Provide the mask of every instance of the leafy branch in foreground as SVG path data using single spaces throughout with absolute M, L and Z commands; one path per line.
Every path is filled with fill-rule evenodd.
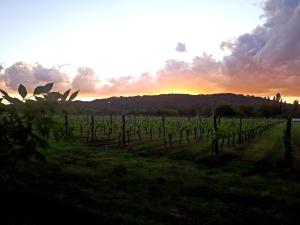
M 6 91 L 0 89 L 1 96 L 0 101 L 0 161 L 15 161 L 19 159 L 29 159 L 31 156 L 41 160 L 45 160 L 45 157 L 36 148 L 46 148 L 48 145 L 47 137 L 48 139 L 51 130 L 55 131 L 57 123 L 54 119 L 55 115 L 62 111 L 66 112 L 68 108 L 68 103 L 75 99 L 79 92 L 79 91 L 74 92 L 67 101 L 70 90 L 67 91 L 63 94 L 56 92 L 51 92 L 54 83 L 49 83 L 43 86 L 39 86 L 34 89 L 33 96 L 29 96 L 26 87 L 21 83 L 17 91 L 23 100 L 10 96 Z M 5 99 L 9 104 L 6 105 L 1 102 Z

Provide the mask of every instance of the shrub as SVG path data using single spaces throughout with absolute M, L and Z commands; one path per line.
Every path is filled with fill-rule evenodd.
M 19 159 L 29 159 L 31 156 L 45 161 L 45 157 L 37 151 L 37 147 L 45 148 L 48 146 L 48 142 L 46 138 L 48 138 L 51 130 L 52 130 L 56 127 L 57 123 L 54 119 L 54 116 L 60 111 L 66 111 L 67 109 L 68 103 L 75 99 L 79 91 L 74 92 L 67 101 L 70 90 L 66 91 L 63 95 L 58 92 L 51 92 L 54 83 L 49 83 L 43 86 L 39 86 L 35 88 L 32 96 L 28 96 L 28 93 L 25 87 L 21 84 L 18 89 L 19 94 L 22 99 L 12 97 L 5 91 L 0 89 L 2 96 L 0 100 L 0 161 L 8 160 L 15 161 Z M 7 105 L 2 103 L 3 99 L 7 101 Z

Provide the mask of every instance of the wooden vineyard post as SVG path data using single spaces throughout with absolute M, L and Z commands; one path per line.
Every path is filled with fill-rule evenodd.
M 126 132 L 125 133 L 126 125 L 125 116 L 126 115 L 122 114 L 122 143 L 125 144 L 126 140 L 125 134 Z
M 94 120 L 94 116 L 92 113 L 91 118 L 91 141 L 93 142 L 95 139 L 95 135 Z
M 287 121 L 287 125 L 286 136 L 289 140 L 291 136 L 291 116 L 289 116 Z
M 87 136 L 86 137 L 86 141 L 89 141 L 90 136 L 89 138 L 90 134 L 90 130 L 88 125 L 87 127 L 87 131 L 86 132 Z M 89 124 L 89 116 L 87 113 L 86 118 L 86 123 Z
M 162 123 L 163 131 L 164 145 L 165 149 L 167 146 L 166 139 L 165 124 L 165 115 L 162 115 Z
M 153 138 L 153 130 L 151 125 L 150 130 L 150 139 L 152 142 Z
M 219 143 L 218 138 L 218 130 L 217 121 L 217 117 L 215 114 L 213 118 L 214 120 L 214 127 L 215 135 L 214 139 L 215 137 L 214 144 L 214 152 L 216 155 L 219 154 L 219 147 L 218 143 L 219 145 L 218 141 Z
M 68 115 L 69 114 L 65 113 L 64 118 L 65 122 L 64 120 L 65 130 L 65 137 L 68 137 L 69 127 Z
M 199 113 L 197 117 L 198 117 L 198 119 L 197 124 L 198 122 L 197 127 L 198 128 L 200 133 L 199 132 L 200 138 L 201 140 L 202 138 L 202 128 L 201 117 Z
M 242 116 L 241 118 L 240 116 L 239 125 L 238 140 L 239 144 L 243 143 L 242 142 Z
M 230 146 L 230 134 L 228 134 L 227 137 L 227 148 L 231 147 Z
M 128 130 L 126 132 L 127 136 L 127 140 L 129 144 L 130 142 L 130 131 Z
M 133 131 L 133 135 L 137 134 L 136 133 L 136 116 L 135 114 L 134 119 Z
M 112 131 L 113 125 L 113 121 L 112 114 L 110 114 L 110 125 Z
M 142 142 L 141 133 L 140 134 L 140 129 L 138 129 L 137 132 L 137 134 L 139 138 L 140 142 Z
M 293 157 L 292 158 L 292 154 L 291 137 L 291 129 L 292 125 L 291 120 L 292 122 L 292 117 L 290 116 L 288 116 L 286 128 L 285 135 L 285 159 L 288 163 L 289 162 L 291 161 Z
M 169 138 L 169 143 L 171 149 L 172 147 L 172 134 L 168 134 Z
M 113 121 L 112 114 L 110 114 L 110 123 L 109 134 L 109 138 L 110 136 L 113 132 Z
M 82 137 L 83 131 L 82 124 L 80 124 L 80 137 Z
M 189 136 L 190 130 L 188 128 L 186 131 L 186 139 L 189 144 Z
M 180 135 L 179 144 L 183 143 L 182 142 L 183 130 L 181 127 L 180 131 Z
M 224 134 L 222 137 L 221 146 L 221 152 L 223 152 L 223 149 L 225 138 Z
M 161 135 L 161 126 L 159 126 L 158 131 L 158 136 L 160 139 Z
M 90 132 L 88 128 L 87 133 L 86 141 L 90 140 L 89 139 L 89 136 Z
M 217 117 L 215 116 L 213 117 L 214 121 L 214 129 L 216 133 L 218 129 L 217 121 Z

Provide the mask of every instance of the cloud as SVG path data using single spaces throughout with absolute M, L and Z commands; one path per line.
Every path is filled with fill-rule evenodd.
M 183 53 L 187 51 L 186 46 L 186 44 L 184 43 L 178 42 L 176 47 L 175 50 L 175 51 Z
M 185 61 L 169 60 L 167 61 L 165 66 L 162 70 L 157 73 L 157 81 L 161 90 L 166 89 L 170 91 L 174 90 L 174 92 L 178 91 L 189 91 L 193 93 L 204 93 L 218 91 L 220 88 L 216 82 L 220 79 L 222 79 L 221 68 L 221 63 L 217 61 L 210 55 L 204 53 L 202 56 L 198 56 L 193 59 L 191 63 L 183 62 Z
M 80 67 L 79 69 L 78 67 L 77 73 L 72 82 L 72 88 L 74 89 L 78 89 L 82 92 L 80 93 L 94 93 L 98 91 L 98 86 L 99 88 L 100 81 L 96 75 L 94 70 L 92 68 L 86 67 Z
M 208 92 L 213 92 L 217 88 L 215 84 L 217 79 L 221 79 L 221 63 L 216 61 L 212 56 L 204 53 L 202 56 L 195 57 L 191 63 L 177 60 L 167 60 L 163 68 L 153 75 L 145 73 L 136 78 L 132 76 L 124 76 L 117 78 L 108 79 L 108 84 L 103 85 L 100 89 L 98 93 L 102 95 L 125 95 L 148 94 L 170 93 L 187 92 L 199 93 Z
M 148 73 L 144 73 L 140 75 L 140 76 L 136 78 L 132 76 L 123 76 L 116 78 L 112 78 L 107 81 L 107 84 L 103 85 L 100 89 L 99 94 L 104 95 L 118 95 L 116 96 L 125 95 L 130 95 L 151 94 L 155 94 L 157 87 L 158 83 L 155 77 Z
M 172 81 L 177 81 L 185 83 L 186 82 L 192 82 L 192 83 L 196 82 L 198 83 L 206 80 L 209 81 L 214 81 L 220 76 L 221 68 L 221 63 L 216 61 L 212 56 L 205 53 L 201 56 L 197 56 L 193 59 L 191 63 L 188 63 L 184 61 L 170 60 L 166 61 L 165 67 L 160 71 L 158 73 L 158 81 L 162 82 L 166 81 L 172 83 Z
M 300 66 L 300 2 L 297 0 L 266 0 L 263 7 L 264 11 L 263 16 L 266 20 L 264 24 L 256 28 L 250 33 L 244 34 L 240 36 L 234 41 L 222 42 L 221 48 L 230 50 L 232 54 L 224 57 L 222 70 L 226 78 L 223 85 L 228 90 L 240 92 L 263 93 L 269 93 L 275 90 L 279 90 L 288 95 L 300 95 L 299 84 L 300 86 L 300 76 L 299 72 Z
M 54 83 L 54 88 L 53 90 L 62 92 L 70 88 L 79 89 L 83 93 L 97 93 L 97 88 L 100 82 L 95 73 L 93 69 L 86 67 L 82 67 L 78 68 L 77 73 L 72 81 L 70 75 L 62 71 L 63 66 L 49 67 L 51 68 L 45 67 L 38 63 L 34 64 L 30 64 L 23 62 L 18 62 L 3 70 L 3 72 L 0 77 L 0 87 L 4 89 L 8 89 L 12 91 L 16 91 L 21 83 L 26 87 L 28 91 L 32 92 L 34 88 L 40 85 L 44 85 L 47 83 Z
M 165 66 L 157 72 L 151 82 L 153 92 L 159 92 L 166 89 L 170 92 L 179 90 L 194 91 L 199 93 L 204 92 L 218 92 L 222 91 L 239 93 L 268 95 L 278 91 L 285 95 L 300 95 L 300 4 L 299 0 L 268 0 L 263 3 L 264 14 L 262 16 L 265 20 L 264 24 L 255 28 L 252 32 L 240 35 L 237 39 L 222 42 L 220 46 L 224 51 L 229 52 L 221 61 L 217 61 L 209 54 L 204 54 L 196 57 L 190 62 L 175 60 L 167 60 Z M 131 77 L 124 77 L 113 81 L 110 86 L 106 86 L 106 91 L 111 87 L 112 93 L 125 92 L 130 93 L 137 88 L 144 90 L 149 90 L 149 83 L 143 81 L 139 79 L 135 80 Z M 179 42 L 175 50 L 179 52 L 186 52 L 185 44 Z
M 267 21 L 261 29 L 257 29 L 254 35 L 262 40 L 264 45 L 258 46 L 258 48 L 255 56 L 255 60 L 260 63 L 264 66 L 277 66 L 285 64 L 300 58 L 300 2 L 297 0 L 273 0 L 271 1 L 267 1 L 264 8 Z
M 59 88 L 58 89 L 67 87 L 69 84 L 69 79 L 68 75 L 59 70 L 55 68 L 46 68 L 39 64 L 29 64 L 22 62 L 18 62 L 5 69 L 0 79 L 1 79 L 2 86 L 6 86 L 3 88 L 8 88 L 12 90 L 16 90 L 20 84 L 23 84 L 30 92 L 37 86 L 52 82 L 55 83 L 55 88 Z
M 139 76 L 123 76 L 100 81 L 93 69 L 86 67 L 79 68 L 72 82 L 69 76 L 62 72 L 60 68 L 46 68 L 39 64 L 32 65 L 21 62 L 15 64 L 4 70 L 0 79 L 0 84 L 16 90 L 20 83 L 32 87 L 41 83 L 54 82 L 61 87 L 71 84 L 73 89 L 79 89 L 83 95 L 91 94 L 100 96 L 149 94 L 187 92 L 191 93 L 233 92 L 238 93 L 268 95 L 279 92 L 285 95 L 300 96 L 300 0 L 265 0 L 262 7 L 264 11 L 263 17 L 265 21 L 261 26 L 256 27 L 253 31 L 241 35 L 235 39 L 222 42 L 219 47 L 225 51 L 226 55 L 220 62 L 207 53 L 194 57 L 191 62 L 172 59 L 166 61 L 164 66 L 154 74 L 144 73 Z M 176 52 L 186 52 L 186 44 L 178 42 L 176 48 Z

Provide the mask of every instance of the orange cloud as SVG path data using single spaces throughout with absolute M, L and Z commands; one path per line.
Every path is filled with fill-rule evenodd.
M 211 55 L 204 54 L 200 57 L 196 57 L 191 64 L 183 61 L 171 60 L 167 61 L 164 68 L 159 71 L 154 75 L 151 75 L 147 73 L 141 75 L 137 78 L 130 76 L 125 76 L 118 78 L 109 79 L 107 84 L 98 89 L 98 93 L 102 95 L 128 95 L 145 94 L 174 93 L 195 93 L 193 94 L 207 93 L 221 90 L 215 82 L 220 76 L 222 76 L 220 68 L 221 64 L 213 59 Z
M 79 68 L 78 68 L 76 76 L 73 79 L 71 84 L 73 89 L 79 89 L 80 91 L 81 92 L 87 94 L 92 94 L 97 92 L 99 84 L 100 86 L 100 81 L 98 77 L 96 75 L 93 69 L 88 67 L 81 67 Z
M 185 92 L 194 94 L 205 93 L 226 92 L 265 95 L 273 95 L 278 92 L 285 96 L 300 96 L 300 2 L 296 0 L 267 0 L 263 4 L 265 23 L 249 33 L 241 35 L 234 40 L 221 43 L 221 48 L 231 53 L 218 62 L 210 55 L 205 53 L 196 57 L 190 62 L 168 59 L 164 66 L 154 74 L 145 73 L 138 76 L 123 76 L 100 81 L 94 70 L 90 68 L 79 68 L 73 80 L 57 68 L 45 68 L 38 64 L 32 65 L 21 63 L 17 63 L 5 69 L 0 78 L 0 84 L 15 90 L 20 82 L 31 87 L 44 82 L 55 82 L 57 87 L 65 87 L 70 86 L 75 89 L 80 89 L 81 95 L 86 96 L 104 97 L 126 95 L 135 95 L 167 93 L 181 93 Z M 184 45 L 180 44 L 180 51 L 184 52 L 186 50 Z

